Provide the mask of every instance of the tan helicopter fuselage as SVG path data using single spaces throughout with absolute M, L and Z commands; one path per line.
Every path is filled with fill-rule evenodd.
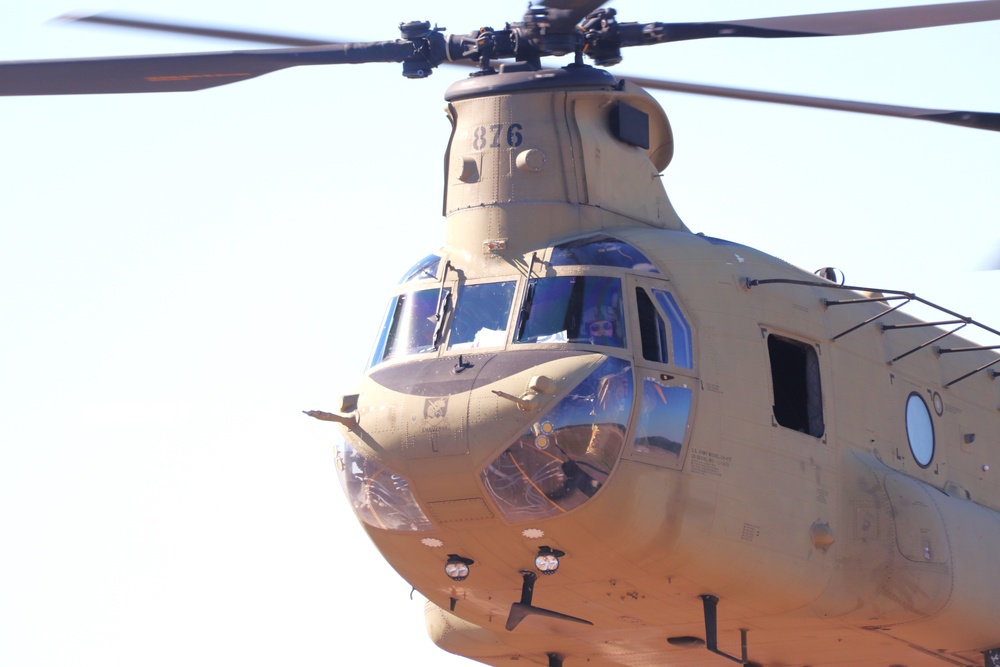
M 888 301 L 846 290 L 754 249 L 691 233 L 673 211 L 659 177 L 673 153 L 669 123 L 656 101 L 635 86 L 572 70 L 509 72 L 470 78 L 449 90 L 448 114 L 454 128 L 445 163 L 447 237 L 432 273 L 412 274 L 400 285 L 379 348 L 356 396 L 345 397 L 341 475 L 364 527 L 391 565 L 428 599 L 428 630 L 442 648 L 493 665 L 544 664 L 593 665 L 724 664 L 705 644 L 739 657 L 744 636 L 749 660 L 761 664 L 979 665 L 984 651 L 1000 645 L 1000 583 L 995 562 L 1000 549 L 999 390 L 989 369 L 952 381 L 996 359 L 987 350 L 942 354 L 926 342 L 940 333 L 932 327 L 897 327 L 918 322 L 897 311 L 853 329 L 892 307 Z M 625 339 L 618 347 L 566 336 L 528 339 L 522 319 L 532 304 L 529 283 L 562 278 L 574 285 L 615 285 Z M 483 345 L 457 333 L 466 288 L 481 284 L 508 296 L 495 307 L 506 319 Z M 432 347 L 391 355 L 395 322 L 418 290 L 436 304 Z M 563 553 L 557 573 L 537 578 L 529 604 L 574 618 L 531 614 L 508 631 L 512 605 L 523 599 L 525 575 L 543 547 Z M 634 248 L 646 263 L 565 261 L 580 246 L 608 253 Z M 551 416 L 587 399 L 593 424 Z M 705 595 L 717 599 L 718 637 L 707 636 Z M 452 556 L 468 564 L 468 578 L 450 579 L 443 569 Z M 677 430 L 669 439 L 653 432 L 661 422 Z M 606 402 L 620 406 L 616 417 L 600 418 Z M 969 346 L 950 335 L 936 347 Z M 665 342 L 663 353 L 650 353 L 653 339 Z

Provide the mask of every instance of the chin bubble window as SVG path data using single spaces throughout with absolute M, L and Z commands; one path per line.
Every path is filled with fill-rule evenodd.
M 553 408 L 541 417 L 481 473 L 481 480 L 501 513 L 508 521 L 536 520 L 560 514 L 579 506 L 599 491 L 606 482 L 621 453 L 633 398 L 633 381 L 630 363 L 620 359 L 609 358 Z
M 358 518 L 367 525 L 387 530 L 400 531 L 428 531 L 434 528 L 413 497 L 407 479 L 388 470 L 376 462 L 366 458 L 353 448 L 347 440 L 341 438 L 337 444 L 336 469 L 342 486 Z

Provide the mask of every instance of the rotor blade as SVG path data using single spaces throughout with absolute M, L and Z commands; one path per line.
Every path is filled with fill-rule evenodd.
M 132 17 L 110 13 L 87 14 L 77 13 L 69 13 L 55 19 L 55 21 L 92 23 L 109 26 L 186 35 L 268 44 L 291 47 L 308 46 L 319 46 L 342 43 L 338 40 L 326 39 L 326 40 L 250 31 L 216 28 Z
M 857 35 L 998 20 L 1000 16 L 1000 0 L 978 0 L 966 2 L 793 16 L 719 22 L 693 23 L 668 23 L 662 41 L 678 41 L 704 38 L 733 37 L 778 38 Z
M 0 96 L 125 93 L 193 91 L 233 83 L 294 66 L 329 64 L 355 64 L 375 62 L 401 62 L 413 55 L 414 49 L 412 42 L 400 41 L 359 43 L 280 49 L 189 54 L 177 54 L 58 60 L 0 62 Z
M 726 87 L 713 86 L 677 81 L 626 76 L 618 78 L 624 78 L 645 88 L 710 96 L 850 112 L 929 121 L 991 131 L 1000 131 L 1000 113 L 930 109 L 788 94 Z

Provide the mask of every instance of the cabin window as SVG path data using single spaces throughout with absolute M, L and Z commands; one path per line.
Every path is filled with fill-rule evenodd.
M 914 392 L 909 395 L 906 405 L 906 428 L 907 436 L 912 455 L 918 464 L 922 467 L 927 467 L 933 458 L 935 447 L 935 437 L 932 419 L 926 403 L 918 393 Z
M 454 319 L 449 342 L 450 349 L 457 350 L 485 347 L 503 347 L 506 341 L 506 332 L 517 281 L 505 281 L 503 282 L 465 285 L 459 290 Z
M 562 276 L 536 279 L 529 284 L 519 321 L 516 343 L 582 343 L 622 348 L 626 346 L 626 335 L 622 307 L 621 281 L 616 278 L 596 276 Z
M 818 354 L 810 344 L 774 335 L 768 335 L 767 341 L 770 360 L 774 401 L 773 410 L 775 421 L 781 426 L 820 438 L 825 430 L 822 407 L 822 398 Z

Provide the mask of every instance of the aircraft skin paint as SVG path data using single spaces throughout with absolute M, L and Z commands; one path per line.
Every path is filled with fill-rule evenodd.
M 531 423 L 607 357 L 566 345 L 524 345 L 463 356 L 474 373 L 448 376 L 457 355 L 444 353 L 436 360 L 389 362 L 371 370 L 358 387 L 354 447 L 408 479 L 435 526 L 431 533 L 395 532 L 364 526 L 389 563 L 428 599 L 427 629 L 441 648 L 492 665 L 547 664 L 549 653 L 581 665 L 721 664 L 719 655 L 667 643 L 668 638 L 705 637 L 702 594 L 719 597 L 719 648 L 738 656 L 740 631 L 747 630 L 750 660 L 759 664 L 981 665 L 983 651 L 999 644 L 1000 584 L 991 576 L 1000 543 L 1000 491 L 994 478 L 1000 393 L 988 370 L 946 388 L 947 383 L 996 358 L 985 350 L 938 356 L 931 345 L 892 364 L 888 361 L 927 342 L 933 329 L 880 330 L 878 323 L 839 335 L 887 308 L 885 301 L 827 307 L 825 301 L 861 297 L 756 250 L 691 234 L 673 211 L 658 175 L 669 161 L 672 143 L 668 121 L 651 97 L 630 84 L 554 82 L 530 89 L 523 74 L 500 74 L 488 84 L 464 82 L 450 91 L 448 113 L 455 130 L 445 159 L 447 231 L 441 264 L 449 263 L 448 286 L 496 278 L 516 279 L 521 300 L 530 265 L 533 277 L 555 274 L 546 249 L 567 239 L 603 231 L 642 250 L 661 274 L 617 270 L 631 295 L 636 286 L 658 284 L 675 294 L 693 331 L 694 368 L 646 362 L 638 349 L 632 358 L 636 375 L 659 373 L 695 394 L 678 466 L 656 465 L 627 442 L 609 481 L 591 500 L 564 514 L 537 522 L 506 523 L 484 495 L 477 474 Z M 814 436 L 779 425 L 774 415 L 768 344 L 770 334 L 797 341 L 814 349 L 822 383 L 823 434 Z M 543 544 L 566 552 L 558 574 L 538 580 L 533 604 L 591 621 L 593 626 L 533 616 L 511 631 L 503 629 L 511 606 L 520 596 L 521 576 Z M 914 392 L 931 408 L 937 447 L 929 466 L 918 465 L 907 446 L 905 405 Z M 649 148 L 624 144 L 609 129 L 609 111 L 622 102 L 649 116 Z M 441 571 L 451 552 L 475 560 L 469 579 L 453 583 Z M 432 405 L 420 386 L 451 387 Z M 753 280 L 807 280 L 813 285 L 749 284 Z M 893 312 L 881 324 L 913 323 L 909 316 Z M 538 390 L 538 376 L 548 378 L 555 390 Z M 583 267 L 582 273 L 607 273 L 607 267 Z M 639 329 L 630 296 L 631 331 Z M 505 372 L 483 370 L 505 362 Z

